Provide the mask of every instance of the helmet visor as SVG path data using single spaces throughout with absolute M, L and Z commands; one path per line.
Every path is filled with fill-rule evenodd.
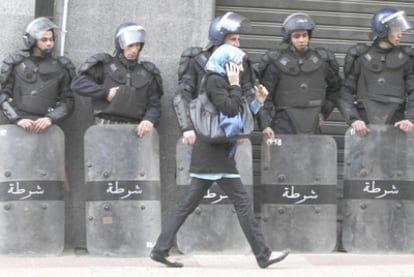
M 231 12 L 227 12 L 227 13 L 223 15 L 220 21 L 216 24 L 217 31 L 225 30 L 229 33 L 236 33 L 245 32 L 250 30 L 250 21 L 246 18 L 238 14 Z
M 406 16 L 406 15 L 404 11 L 400 11 L 390 15 L 383 19 L 382 23 L 387 24 L 392 32 L 403 32 L 413 28 L 412 27 Z
M 116 38 L 118 39 L 121 49 L 123 49 L 129 45 L 136 43 L 144 43 L 145 41 L 145 31 L 143 27 L 141 26 L 136 25 L 132 26 L 129 26 L 125 28 L 124 28 L 117 33 Z

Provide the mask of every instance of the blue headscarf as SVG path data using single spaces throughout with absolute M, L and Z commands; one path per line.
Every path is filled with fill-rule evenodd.
M 238 64 L 241 62 L 245 54 L 242 50 L 234 46 L 226 44 L 224 44 L 219 47 L 213 52 L 204 68 L 206 71 L 210 71 L 218 73 L 222 75 L 226 75 L 225 65 L 229 63 Z

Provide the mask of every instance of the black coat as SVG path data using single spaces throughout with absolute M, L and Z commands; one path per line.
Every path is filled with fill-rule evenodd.
M 235 161 L 233 157 L 229 157 L 229 153 L 232 143 L 210 143 L 197 136 L 195 144 L 193 147 L 190 172 L 195 173 L 238 173 Z M 223 76 L 216 73 L 208 73 L 206 76 L 206 92 L 212 102 L 218 111 L 230 117 L 236 116 L 240 109 L 242 101 L 242 91 L 240 87 L 234 85 L 230 86 L 226 76 Z

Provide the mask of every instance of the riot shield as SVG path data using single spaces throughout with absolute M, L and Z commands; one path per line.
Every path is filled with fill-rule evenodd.
M 214 183 L 194 212 L 187 219 L 177 234 L 177 244 L 179 249 L 184 253 L 208 251 L 214 252 L 235 253 L 247 253 L 250 249 L 246 239 L 242 231 L 233 205 L 218 185 Z M 242 144 L 238 146 L 235 159 L 242 181 L 248 192 L 252 195 L 253 191 L 253 187 L 252 146 L 250 140 L 244 139 Z M 192 148 L 183 143 L 181 138 L 177 143 L 176 151 L 177 173 L 177 187 L 181 195 L 190 183 L 191 178 L 189 172 Z
M 116 256 L 147 256 L 154 243 L 161 228 L 159 145 L 158 132 L 154 129 L 140 139 L 136 134 L 136 125 L 123 124 L 121 125 L 102 125 L 89 127 L 85 134 L 84 140 L 85 144 L 85 184 L 84 188 L 87 200 L 86 205 L 86 235 L 88 251 L 93 255 Z
M 414 248 L 414 161 L 414 133 L 405 133 L 392 126 L 380 125 L 369 125 L 370 132 L 364 137 L 357 136 L 352 129 L 348 129 L 345 136 L 344 169 L 344 187 L 343 228 L 342 233 L 343 247 L 350 252 L 412 252 Z
M 0 132 L 0 233 L 0 254 L 49 256 L 58 255 L 63 251 L 64 245 L 64 194 L 63 190 L 64 172 L 64 135 L 60 128 L 54 124 L 41 133 L 29 133 L 15 125 L 0 125 Z
M 335 249 L 337 236 L 336 227 L 336 215 L 337 211 L 336 198 L 337 170 L 337 150 L 335 141 L 332 137 L 323 135 L 279 135 L 274 139 L 262 144 L 260 199 L 255 200 L 260 202 L 261 218 L 261 225 L 266 239 L 272 249 L 282 249 L 289 248 L 293 251 L 302 252 L 329 252 Z

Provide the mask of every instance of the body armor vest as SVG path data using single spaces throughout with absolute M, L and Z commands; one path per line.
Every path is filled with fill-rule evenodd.
M 133 71 L 129 71 L 118 59 L 114 58 L 109 62 L 104 64 L 104 69 L 105 75 L 103 83 L 104 87 L 108 89 L 115 87 L 119 87 L 118 91 L 110 103 L 105 100 L 95 100 L 95 108 L 99 110 L 102 114 L 112 116 L 123 117 L 139 121 L 141 120 L 145 112 L 148 99 L 149 87 L 154 77 L 150 72 L 148 72 L 142 64 L 137 63 Z
M 285 110 L 288 114 L 298 133 L 313 133 L 317 127 L 319 122 L 319 114 L 325 98 L 326 90 L 325 71 L 326 73 L 326 62 L 315 51 L 311 50 L 304 59 L 300 59 L 285 52 L 281 54 L 275 62 L 276 65 L 281 72 L 279 82 L 276 91 L 276 95 L 273 100 L 276 110 Z
M 404 66 L 408 61 L 408 55 L 404 54 L 400 49 L 396 48 L 387 54 L 377 52 L 373 49 L 371 49 L 361 57 L 361 73 L 358 82 L 357 95 L 358 99 L 370 99 L 382 102 L 397 102 L 402 103 L 405 96 Z
M 25 59 L 16 66 L 16 79 L 13 93 L 17 108 L 22 111 L 42 116 L 52 111 L 57 103 L 59 95 L 59 77 L 63 68 L 59 61 L 53 58 L 44 58 L 37 66 L 31 59 Z
M 394 48 L 390 53 L 380 53 L 371 48 L 368 52 L 361 56 L 361 73 L 357 85 L 357 100 L 363 104 L 366 110 L 369 123 L 374 124 L 389 124 L 393 115 L 399 106 L 405 102 L 405 91 L 404 68 L 409 59 L 408 55 L 403 52 L 398 48 Z
M 276 62 L 277 67 L 281 70 L 281 74 L 279 83 L 277 87 L 275 102 L 276 108 L 295 107 L 307 107 L 320 106 L 325 98 L 326 81 L 325 80 L 325 61 L 320 58 L 316 53 L 312 53 L 302 60 L 288 54 L 282 54 Z

